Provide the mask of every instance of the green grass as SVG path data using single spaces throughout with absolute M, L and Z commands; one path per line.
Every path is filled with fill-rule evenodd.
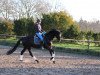
M 13 37 L 5 39 L 0 39 L 0 45 L 11 46 L 13 46 L 17 41 L 17 39 L 15 38 L 11 38 Z
M 69 48 L 76 49 L 88 49 L 88 45 L 86 44 L 82 44 L 74 43 L 76 44 L 70 43 L 54 43 L 53 45 L 57 47 Z M 94 45 L 90 45 L 89 48 L 90 49 L 100 50 L 100 47 Z
M 83 45 L 78 43 L 75 44 L 71 43 L 54 43 L 53 46 L 58 47 L 54 49 L 57 51 L 65 52 L 69 53 L 72 53 L 83 54 L 87 55 L 100 56 L 100 47 L 97 47 L 92 44 L 91 43 L 90 48 L 89 50 L 87 44 Z

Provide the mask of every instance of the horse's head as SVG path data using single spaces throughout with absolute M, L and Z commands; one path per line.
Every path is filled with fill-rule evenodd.
M 52 30 L 54 37 L 56 37 L 58 41 L 61 41 L 61 34 L 59 30 L 54 29 Z
M 44 35 L 44 40 L 45 38 L 44 43 L 45 48 L 46 47 L 49 47 L 49 49 L 53 47 L 51 47 L 52 43 L 52 40 L 55 38 L 57 38 L 58 41 L 62 40 L 61 39 L 61 34 L 59 30 L 53 29 L 51 30 Z

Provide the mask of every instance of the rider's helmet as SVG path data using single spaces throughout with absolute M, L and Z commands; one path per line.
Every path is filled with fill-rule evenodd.
M 37 23 L 41 23 L 41 20 L 39 19 L 37 19 Z

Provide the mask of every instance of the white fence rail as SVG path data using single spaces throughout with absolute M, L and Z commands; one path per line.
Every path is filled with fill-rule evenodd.
M 81 40 L 69 39 L 61 39 L 61 41 L 69 41 L 80 42 L 85 42 L 96 43 L 100 43 L 100 41 L 96 41 L 90 40 Z

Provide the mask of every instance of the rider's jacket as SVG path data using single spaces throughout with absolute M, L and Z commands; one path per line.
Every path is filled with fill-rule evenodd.
M 37 23 L 34 25 L 35 33 L 40 32 L 42 32 L 42 29 L 40 24 L 38 23 Z

